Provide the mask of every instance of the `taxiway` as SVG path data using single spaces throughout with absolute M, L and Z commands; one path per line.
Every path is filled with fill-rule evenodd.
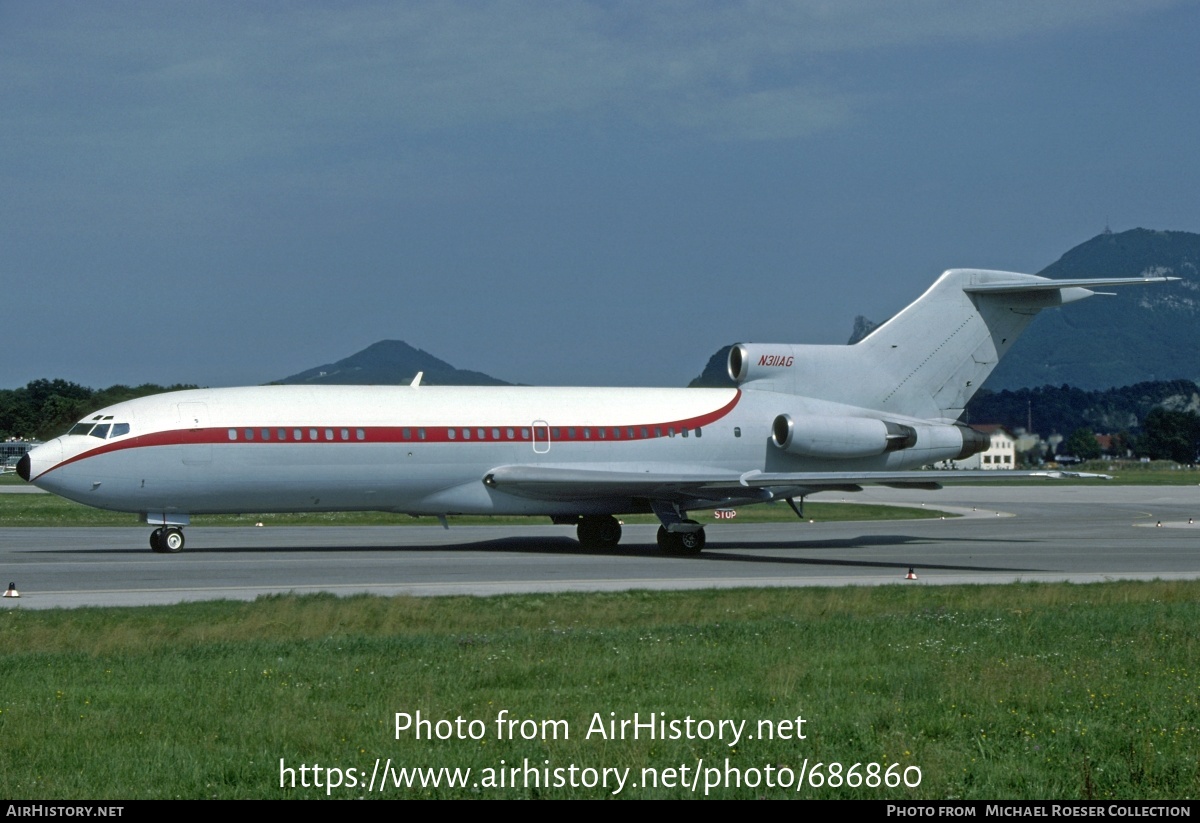
M 933 492 L 873 490 L 854 495 L 822 494 L 812 500 L 900 503 L 952 511 L 964 516 L 944 519 L 869 522 L 740 524 L 736 520 L 708 525 L 708 547 L 698 558 L 665 557 L 654 544 L 655 526 L 628 525 L 621 546 L 611 551 L 583 550 L 574 539 L 574 528 L 542 525 L 536 519 L 524 526 L 467 526 L 325 527 L 192 527 L 186 552 L 176 555 L 156 555 L 146 547 L 148 528 L 0 528 L 0 583 L 16 582 L 21 598 L 3 600 L 0 609 L 159 604 L 212 599 L 251 599 L 267 593 L 314 592 L 428 595 L 756 586 L 911 585 L 1200 577 L 1200 486 L 1045 485 L 954 488 Z M 903 579 L 911 566 L 918 580 Z

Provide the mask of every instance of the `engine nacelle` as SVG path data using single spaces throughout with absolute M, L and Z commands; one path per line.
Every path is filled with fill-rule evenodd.
M 960 460 L 987 450 L 992 443 L 989 436 L 961 424 L 915 424 L 913 428 L 916 434 L 916 449 L 926 454 L 931 462 L 943 460 Z
M 741 343 L 733 346 L 728 356 L 727 369 L 730 378 L 739 385 L 754 379 L 779 377 L 785 370 L 792 368 L 797 356 L 797 346 L 785 344 L 751 344 Z
M 911 426 L 870 418 L 814 416 L 796 416 L 781 413 L 773 421 L 771 439 L 776 447 L 791 454 L 811 457 L 841 459 L 870 457 L 914 446 L 918 441 L 918 434 Z

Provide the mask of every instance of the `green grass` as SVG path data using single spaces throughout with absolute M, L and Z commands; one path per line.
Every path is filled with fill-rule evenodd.
M 324 788 L 280 788 L 280 765 L 372 769 L 377 757 L 399 766 L 487 768 L 514 764 L 630 768 L 637 783 L 644 768 L 731 766 L 748 771 L 828 763 L 920 767 L 918 787 L 720 788 L 712 796 L 1024 799 L 1187 798 L 1200 791 L 1199 582 L 1069 585 L 743 590 L 509 596 L 488 598 L 269 597 L 253 603 L 210 603 L 148 608 L 1 612 L 0 795 L 21 799 L 324 797 Z M 661 712 L 669 719 L 746 720 L 749 728 L 804 717 L 804 740 L 621 740 L 584 737 L 595 715 L 607 719 Z M 604 788 L 388 789 L 381 797 L 605 797 Z M 395 730 L 395 714 L 420 712 L 425 720 L 482 720 L 482 740 L 420 740 Z M 566 720 L 570 739 L 499 739 L 494 721 L 503 709 L 518 720 Z M 686 788 L 625 788 L 622 797 L 690 797 Z M 362 787 L 342 787 L 332 797 L 363 797 Z

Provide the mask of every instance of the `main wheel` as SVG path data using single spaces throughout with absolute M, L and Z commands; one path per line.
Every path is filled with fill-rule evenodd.
M 184 536 L 181 529 L 174 527 L 169 527 L 164 530 L 160 540 L 161 550 L 166 553 L 177 553 L 183 550 L 185 542 Z
M 622 528 L 620 522 L 613 516 L 589 516 L 581 518 L 577 526 L 577 537 L 582 546 L 596 548 L 611 548 L 618 544 L 622 535 Z
M 149 540 L 150 548 L 155 552 L 162 552 L 163 550 L 161 541 L 164 529 L 160 527 L 152 531 Z
M 660 526 L 657 535 L 657 543 L 664 553 L 681 556 L 691 556 L 698 555 L 704 547 L 706 540 L 703 528 L 689 532 L 669 532 L 664 526 Z M 694 520 L 688 520 L 684 523 L 695 524 Z
M 706 536 L 703 527 L 695 531 L 679 533 L 676 535 L 681 554 L 688 555 L 698 555 L 704 548 L 706 541 Z M 685 521 L 693 524 L 696 521 Z

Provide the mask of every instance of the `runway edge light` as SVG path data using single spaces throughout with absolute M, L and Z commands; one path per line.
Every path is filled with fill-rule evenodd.
M 20 595 L 15 586 L 15 582 L 10 582 L 7 588 L 3 594 L 3 597 L 8 598 L 19 598 Z
M 909 580 L 917 580 L 918 578 L 914 571 L 914 569 L 910 567 L 904 579 Z

